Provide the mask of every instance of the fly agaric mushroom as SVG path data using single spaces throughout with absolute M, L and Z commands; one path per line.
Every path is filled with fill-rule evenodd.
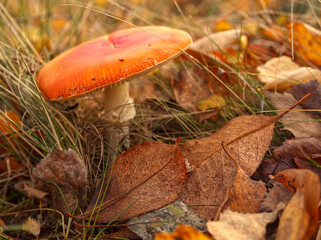
M 104 100 L 104 109 L 107 114 L 107 121 L 114 122 L 126 122 L 134 118 L 136 112 L 133 105 L 133 101 L 129 96 L 129 81 L 145 74 L 159 67 L 171 59 L 177 56 L 192 43 L 192 39 L 190 35 L 184 31 L 160 26 L 149 26 L 147 27 L 133 28 L 121 30 L 115 32 L 81 44 L 63 53 L 52 60 L 41 69 L 37 76 L 37 83 L 38 87 L 45 97 L 51 100 L 63 100 L 73 98 L 93 91 L 102 87 L 105 87 Z

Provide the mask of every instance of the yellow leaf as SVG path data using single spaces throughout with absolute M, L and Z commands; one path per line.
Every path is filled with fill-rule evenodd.
M 176 239 L 185 240 L 211 240 L 211 238 L 202 233 L 195 229 L 191 227 L 187 226 L 179 225 L 175 232 L 171 233 L 156 233 L 155 236 L 155 240 L 178 240 Z
M 218 31 L 224 31 L 228 30 L 233 29 L 233 28 L 232 24 L 224 19 L 220 19 L 222 20 L 217 21 L 215 24 L 214 28 Z
M 209 99 L 203 100 L 198 102 L 197 105 L 200 110 L 205 110 L 218 108 L 218 109 L 226 105 L 226 103 L 223 97 L 217 95 L 213 95 L 215 96 L 211 96 Z

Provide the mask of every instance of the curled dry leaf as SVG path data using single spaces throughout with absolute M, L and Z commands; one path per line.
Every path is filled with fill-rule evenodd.
M 304 239 L 295 237 L 301 236 L 308 237 L 313 235 L 316 229 L 318 222 L 319 209 L 318 207 L 320 200 L 320 182 L 319 178 L 315 173 L 310 170 L 302 169 L 287 169 L 276 174 L 275 179 L 291 190 L 295 194 L 289 203 L 284 212 L 284 218 L 281 217 L 281 221 L 279 226 L 278 235 L 280 231 L 284 237 L 290 232 L 289 227 L 293 232 L 293 238 L 286 238 L 289 239 Z M 278 239 L 286 239 L 281 237 Z M 295 218 L 292 216 L 296 216 Z
M 65 212 L 67 211 L 65 204 L 59 190 L 57 188 L 53 183 L 57 184 L 63 191 L 68 205 L 71 211 L 76 204 L 76 198 L 71 192 L 75 193 L 81 200 L 86 193 L 87 183 L 87 169 L 83 160 L 79 157 L 75 151 L 70 149 L 67 151 L 60 151 L 56 150 L 49 154 L 43 159 L 38 164 L 32 171 L 34 184 L 38 189 L 42 189 L 46 192 L 50 193 L 50 196 L 53 201 L 53 203 L 58 210 Z M 70 192 L 64 192 L 65 191 L 72 191 Z
M 242 185 L 242 181 L 247 179 L 249 189 L 254 187 L 246 175 L 251 176 L 261 162 L 263 157 L 269 146 L 272 138 L 274 123 L 270 122 L 274 118 L 266 116 L 257 115 L 255 116 L 242 116 L 234 119 L 229 122 L 221 129 L 209 137 L 188 141 L 182 144 L 181 148 L 184 155 L 187 159 L 195 168 L 190 174 L 180 197 L 185 204 L 189 205 L 193 205 L 192 210 L 206 220 L 210 220 L 214 218 L 219 207 L 226 198 L 227 192 L 232 189 L 236 179 L 235 187 Z M 228 151 L 237 161 L 242 172 L 237 177 L 237 167 L 234 161 L 223 151 L 221 145 L 224 142 Z M 239 197 L 243 196 L 243 192 L 233 192 Z M 262 193 L 258 193 L 258 202 L 261 202 Z M 255 186 L 262 190 L 262 186 Z M 260 128 L 261 125 L 267 124 Z M 242 176 L 244 170 L 245 175 Z
M 277 215 L 282 208 L 283 207 L 277 207 L 273 212 L 265 213 L 245 213 L 247 214 L 234 212 L 228 209 L 223 212 L 220 216 L 220 221 L 212 221 L 207 223 L 208 230 L 211 234 L 216 240 L 265 240 L 266 226 L 267 224 L 273 222 L 277 217 Z
M 185 240 L 209 240 L 213 239 L 203 233 L 189 226 L 180 225 L 176 230 L 174 233 L 156 233 L 155 236 L 155 240 L 178 240 L 176 239 Z
M 129 219 L 134 217 L 160 208 L 172 202 L 177 199 L 186 180 L 186 171 L 185 160 L 178 146 L 164 144 L 160 142 L 145 142 L 135 146 L 116 158 L 113 168 L 109 169 L 101 185 L 97 188 L 96 192 L 83 216 L 79 216 L 79 218 L 91 219 L 91 214 L 99 222 L 111 222 L 116 216 L 118 221 Z M 103 196 L 106 191 L 105 199 Z
M 300 67 L 297 63 L 293 62 L 291 58 L 286 56 L 282 56 L 280 57 L 274 58 L 268 61 L 263 65 L 257 67 L 257 71 L 260 73 L 258 77 L 261 82 L 265 84 L 264 88 L 268 90 L 274 90 L 282 92 L 289 89 L 293 85 L 304 82 L 308 82 L 312 79 L 317 79 L 320 83 L 321 79 L 321 71 L 310 67 Z

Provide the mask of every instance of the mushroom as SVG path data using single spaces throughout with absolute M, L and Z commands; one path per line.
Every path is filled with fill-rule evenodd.
M 59 55 L 44 66 L 37 75 L 36 84 L 45 97 L 55 101 L 71 99 L 103 87 L 105 91 L 104 96 L 104 111 L 108 113 L 106 121 L 124 123 L 134 118 L 136 111 L 133 103 L 133 99 L 129 97 L 129 86 L 128 82 L 157 68 L 181 53 L 192 43 L 192 39 L 190 35 L 184 31 L 162 26 L 149 26 L 143 27 L 120 30 L 110 34 L 81 44 Z

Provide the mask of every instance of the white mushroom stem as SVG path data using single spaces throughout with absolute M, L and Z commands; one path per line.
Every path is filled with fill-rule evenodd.
M 134 118 L 136 114 L 136 112 L 133 99 L 129 96 L 129 84 L 130 83 L 126 82 L 125 83 L 112 87 L 105 87 L 104 102 L 104 110 L 107 115 L 107 121 L 118 123 L 122 123 L 127 122 Z
M 129 96 L 129 82 L 124 83 L 113 87 L 105 87 L 104 100 L 104 109 L 106 116 L 106 120 L 112 123 L 119 123 L 123 124 L 131 120 L 135 117 L 136 113 L 134 104 L 134 100 Z M 107 129 L 107 140 L 112 150 L 116 150 L 117 147 L 123 138 L 129 133 L 129 128 L 127 124 L 123 126 L 117 126 Z M 128 138 L 123 144 L 128 149 L 130 143 Z

